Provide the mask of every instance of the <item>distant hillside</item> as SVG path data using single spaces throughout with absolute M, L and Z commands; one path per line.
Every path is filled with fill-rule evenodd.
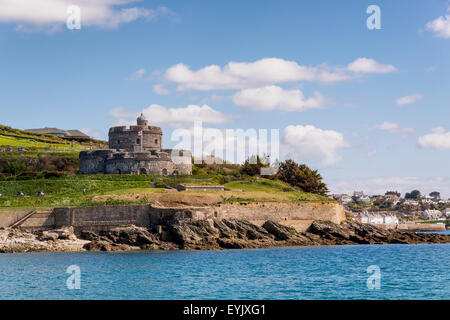
M 15 148 L 20 147 L 36 149 L 72 148 L 72 146 L 82 148 L 80 149 L 85 149 L 91 146 L 95 146 L 95 148 L 107 148 L 108 143 L 104 141 L 88 138 L 61 137 L 53 135 L 33 133 L 22 130 L 0 125 L 0 148 L 12 147 Z

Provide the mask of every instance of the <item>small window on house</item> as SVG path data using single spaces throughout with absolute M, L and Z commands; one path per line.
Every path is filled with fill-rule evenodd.
M 153 140 L 155 141 L 155 144 L 158 144 L 158 139 Z
M 138 138 L 136 141 L 137 144 L 140 144 L 141 142 L 142 141 Z

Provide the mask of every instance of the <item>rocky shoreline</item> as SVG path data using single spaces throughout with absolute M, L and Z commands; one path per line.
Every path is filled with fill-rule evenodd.
M 36 252 L 43 251 L 116 251 L 141 250 L 204 250 L 236 249 L 299 246 L 346 245 L 362 244 L 391 244 L 450 243 L 450 235 L 430 234 L 421 234 L 405 231 L 387 230 L 370 225 L 351 221 L 345 221 L 339 225 L 328 221 L 315 221 L 306 232 L 300 233 L 293 229 L 272 221 L 266 221 L 261 227 L 244 220 L 231 219 L 227 220 L 192 220 L 186 219 L 149 229 L 133 226 L 120 227 L 99 232 L 83 231 L 77 237 L 74 233 L 72 228 L 68 228 L 32 233 L 22 231 L 18 229 L 4 228 L 0 229 L 0 253 Z

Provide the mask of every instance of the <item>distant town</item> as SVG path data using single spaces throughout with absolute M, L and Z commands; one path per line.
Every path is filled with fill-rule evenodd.
M 358 220 L 363 223 L 380 224 L 397 224 L 401 222 L 436 223 L 443 223 L 450 218 L 450 199 L 441 199 L 440 192 L 434 191 L 427 195 L 422 195 L 419 190 L 413 190 L 402 197 L 400 193 L 396 191 L 388 191 L 383 195 L 367 195 L 362 191 L 354 191 L 353 195 L 343 194 L 333 194 L 329 196 L 340 202 L 344 205 L 346 212 L 353 217 L 353 219 Z

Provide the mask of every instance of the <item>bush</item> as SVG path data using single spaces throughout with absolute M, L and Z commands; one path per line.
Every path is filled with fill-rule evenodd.
M 269 165 L 268 160 L 262 161 L 260 157 L 258 156 L 252 156 L 252 157 L 246 160 L 242 166 L 241 171 L 242 174 L 250 176 L 255 176 L 260 175 L 261 169 L 261 168 L 265 167 L 269 167 Z
M 4 164 L 3 165 L 1 171 L 4 173 L 15 175 L 19 175 L 27 171 L 29 169 L 28 168 L 25 164 L 14 161 L 8 161 Z
M 167 185 L 165 183 L 158 181 L 157 181 L 153 183 L 153 186 L 156 188 L 167 188 Z
M 16 179 L 17 181 L 32 180 L 34 179 L 34 177 L 25 175 L 19 175 L 21 176 L 17 176 Z
M 303 164 L 299 165 L 292 160 L 287 160 L 281 164 L 277 176 L 278 179 L 285 182 L 294 187 L 298 188 L 303 191 L 317 194 L 321 195 L 325 195 L 328 191 L 326 184 L 322 182 L 322 178 L 317 170 L 312 170 Z
M 48 172 L 44 172 L 44 177 L 45 179 L 58 178 L 64 176 L 64 172 L 54 171 L 46 171 Z
M 212 181 L 221 185 L 226 183 L 224 176 L 220 174 L 217 175 L 212 178 Z
M 195 166 L 192 166 L 192 174 L 195 175 L 208 175 L 208 173 L 206 169 Z

